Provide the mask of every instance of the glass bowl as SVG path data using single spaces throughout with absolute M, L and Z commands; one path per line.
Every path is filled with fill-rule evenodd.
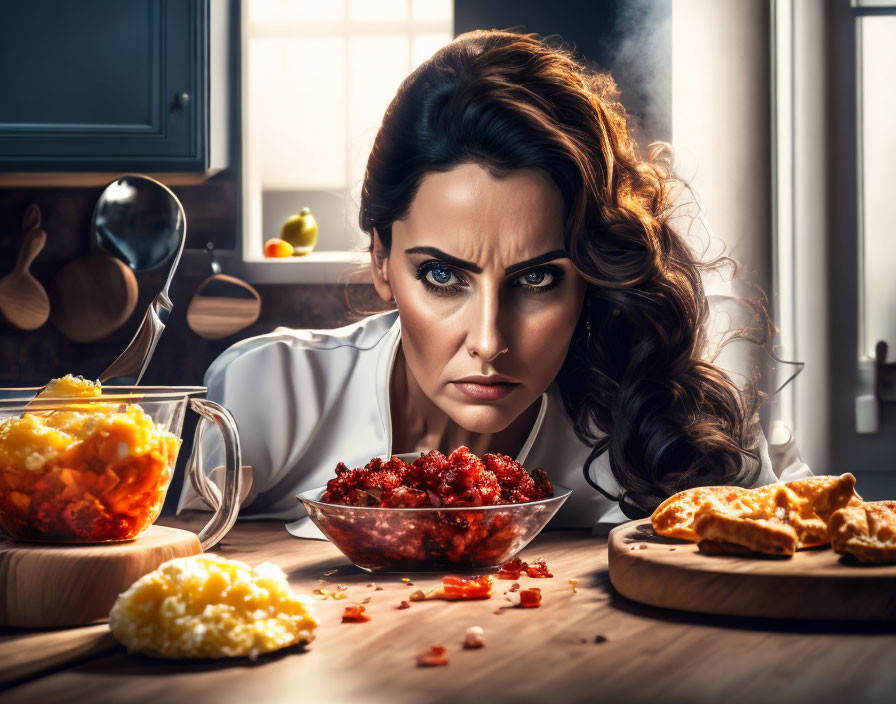
M 311 519 L 329 540 L 357 566 L 369 572 L 422 572 L 461 568 L 475 570 L 494 569 L 512 558 L 537 536 L 569 496 L 572 489 L 553 483 L 555 495 L 550 498 L 532 502 L 471 507 L 443 507 L 391 508 L 361 507 L 327 503 L 320 500 L 327 487 L 310 490 L 297 495 Z
M 190 463 L 191 480 L 215 511 L 212 521 L 198 535 L 205 550 L 231 528 L 238 509 L 240 456 L 236 426 L 227 410 L 203 398 L 205 387 L 103 387 L 101 396 L 34 398 L 39 388 L 0 389 L 0 529 L 14 540 L 31 542 L 96 543 L 132 540 L 150 526 L 160 513 L 180 449 L 182 424 L 188 406 L 218 427 L 224 438 L 228 469 L 223 493 L 209 484 L 203 472 L 193 470 L 199 463 Z M 205 422 L 198 423 L 194 449 L 196 454 Z

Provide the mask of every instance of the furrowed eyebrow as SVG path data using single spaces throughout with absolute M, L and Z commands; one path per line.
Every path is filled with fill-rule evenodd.
M 425 254 L 436 258 L 458 268 L 470 271 L 474 273 L 482 273 L 482 268 L 472 262 L 466 261 L 448 254 L 434 247 L 425 246 L 413 247 L 405 250 L 405 254 Z
M 453 256 L 434 247 L 426 246 L 420 246 L 406 249 L 405 254 L 426 254 L 459 268 L 481 274 L 483 269 L 474 263 Z M 558 249 L 537 256 L 505 268 L 505 276 L 510 275 L 537 265 L 563 258 L 568 258 L 568 252 Z
M 569 254 L 564 250 L 555 250 L 539 255 L 528 260 L 523 261 L 505 268 L 505 275 L 509 275 L 540 264 L 563 258 L 568 258 Z

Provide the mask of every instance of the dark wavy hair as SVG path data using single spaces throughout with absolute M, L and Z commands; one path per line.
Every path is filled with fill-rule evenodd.
M 475 31 L 459 36 L 416 69 L 402 84 L 386 112 L 369 157 L 361 195 L 360 226 L 373 239 L 374 228 L 388 252 L 393 222 L 406 216 L 421 180 L 427 173 L 449 170 L 463 163 L 478 163 L 496 176 L 521 168 L 539 168 L 551 176 L 564 198 L 565 241 L 572 263 L 588 283 L 582 315 L 557 382 L 576 433 L 592 450 L 583 471 L 590 485 L 619 502 L 629 517 L 645 516 L 668 495 L 688 487 L 711 484 L 754 484 L 759 472 L 756 450 L 759 396 L 753 384 L 743 391 L 718 367 L 704 359 L 708 306 L 701 280 L 701 264 L 686 242 L 669 226 L 672 196 L 671 150 L 664 144 L 652 145 L 646 161 L 640 158 L 611 76 L 587 68 L 568 50 L 536 36 L 494 31 Z M 590 465 L 605 450 L 621 496 L 611 496 L 590 478 Z

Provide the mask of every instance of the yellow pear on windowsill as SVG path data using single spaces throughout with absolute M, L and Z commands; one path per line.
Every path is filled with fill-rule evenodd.
M 297 214 L 290 216 L 282 226 L 280 238 L 293 246 L 294 250 L 293 256 L 304 256 L 311 252 L 316 244 L 318 233 L 317 224 L 309 208 L 305 207 Z

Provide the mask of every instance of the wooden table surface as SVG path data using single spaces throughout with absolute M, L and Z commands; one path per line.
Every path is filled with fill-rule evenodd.
M 101 626 L 40 633 L 0 629 L 0 651 L 51 656 L 55 644 L 88 632 L 90 639 L 75 662 L 7 685 L 0 695 L 1 702 L 152 702 L 215 702 L 386 702 L 393 704 L 428 702 L 647 702 L 667 704 L 678 702 L 896 702 L 896 627 L 892 624 L 781 621 L 695 615 L 638 605 L 615 594 L 608 579 L 606 541 L 582 532 L 545 532 L 522 553 L 523 558 L 545 557 L 554 579 L 521 579 L 522 586 L 540 586 L 545 597 L 539 609 L 505 608 L 501 592 L 512 583 L 501 580 L 497 596 L 481 602 L 415 602 L 405 611 L 395 607 L 415 589 L 436 585 L 439 576 L 413 575 L 414 587 L 405 586 L 398 575 L 373 576 L 354 567 L 331 544 L 289 537 L 280 522 L 241 522 L 215 551 L 254 564 L 269 559 L 282 567 L 295 589 L 307 593 L 321 584 L 319 580 L 348 585 L 348 600 L 314 601 L 320 623 L 315 641 L 306 648 L 291 648 L 250 661 L 167 662 L 125 653 Z M 451 662 L 445 667 L 418 668 L 414 657 L 422 648 L 438 644 L 448 647 Z M 345 625 L 339 621 L 345 604 L 368 597 L 371 622 Z M 481 626 L 485 632 L 485 649 L 464 651 L 460 645 L 469 626 Z M 366 586 L 372 581 L 384 587 L 378 592 Z M 578 594 L 568 583 L 578 578 Z M 164 524 L 186 526 L 170 518 Z

